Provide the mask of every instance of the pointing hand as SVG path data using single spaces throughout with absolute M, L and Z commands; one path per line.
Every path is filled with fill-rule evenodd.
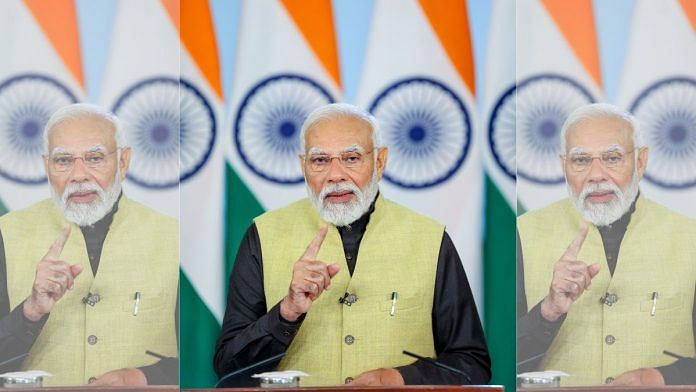
M 292 278 L 287 296 L 282 301 L 280 307 L 281 316 L 288 321 L 296 321 L 300 316 L 308 311 L 311 305 L 321 294 L 325 290 L 330 288 L 331 280 L 338 272 L 340 268 L 337 264 L 326 264 L 320 261 L 316 260 L 317 256 L 328 231 L 328 225 L 325 224 L 314 239 L 312 240 L 304 253 L 294 265 Z

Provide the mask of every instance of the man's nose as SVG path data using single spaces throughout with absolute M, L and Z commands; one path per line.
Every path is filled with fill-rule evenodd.
M 606 173 L 606 169 L 599 159 L 594 158 L 590 164 L 588 176 L 588 180 L 592 182 L 601 182 L 607 179 Z
M 329 165 L 328 172 L 328 176 L 327 180 L 334 183 L 346 181 L 348 178 L 346 170 L 341 163 L 340 158 L 333 157 Z
M 89 175 L 88 168 L 85 164 L 82 158 L 78 158 L 74 160 L 72 169 L 70 173 L 70 180 L 74 182 L 83 182 L 89 179 Z

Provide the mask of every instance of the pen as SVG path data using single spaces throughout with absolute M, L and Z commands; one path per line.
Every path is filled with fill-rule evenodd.
M 657 292 L 653 292 L 652 295 L 652 303 L 651 316 L 655 316 L 656 310 L 656 305 L 658 297 L 658 293 Z
M 136 292 L 134 296 L 135 303 L 133 311 L 133 316 L 136 316 L 138 312 L 139 308 L 140 300 L 141 296 L 140 292 Z
M 145 352 L 146 354 L 154 357 L 160 359 L 166 359 L 167 357 L 163 355 L 150 351 L 151 350 L 146 350 Z
M 686 359 L 687 357 L 679 355 L 670 351 L 664 350 L 663 351 L 664 354 L 672 357 L 678 359 Z
M 395 312 L 395 308 L 397 297 L 398 297 L 397 292 L 392 292 L 391 298 L 392 300 L 392 304 L 390 314 L 390 316 L 394 316 Z

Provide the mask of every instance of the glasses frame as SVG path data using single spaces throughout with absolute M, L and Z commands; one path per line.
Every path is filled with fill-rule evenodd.
M 93 166 L 88 163 L 85 159 L 86 155 L 92 153 L 100 153 L 104 154 L 105 162 L 107 157 L 119 152 L 123 148 L 117 148 L 110 152 L 92 151 L 84 152 L 80 155 L 70 154 L 65 154 L 66 157 L 69 156 L 72 158 L 72 162 L 70 165 L 70 167 L 64 170 L 60 170 L 56 169 L 52 161 L 53 156 L 44 154 L 43 156 L 47 161 L 49 168 L 58 173 L 66 173 L 70 172 L 74 169 L 75 165 L 75 161 L 79 159 L 82 160 L 84 166 L 90 169 L 94 170 L 98 170 L 104 166 Z
M 326 164 L 325 169 L 319 170 L 313 170 L 306 154 L 300 154 L 299 156 L 307 166 L 308 162 L 312 173 L 323 173 L 327 171 L 334 159 L 338 160 L 340 165 L 345 169 L 350 170 L 355 170 L 363 165 L 364 160 L 359 167 L 346 167 L 341 158 L 341 154 L 354 153 L 359 153 L 364 157 L 375 152 L 379 148 L 374 148 L 371 150 L 366 152 L 354 151 L 347 151 L 337 154 L 316 154 L 319 155 L 324 155 L 328 156 L 329 162 Z
M 611 167 L 606 164 L 602 159 L 602 155 L 594 155 L 586 154 L 590 157 L 590 162 L 583 169 L 579 170 L 575 169 L 571 162 L 570 165 L 574 172 L 578 173 L 582 173 L 588 171 L 595 159 L 599 160 L 601 166 L 608 170 L 615 170 L 623 165 L 626 160 L 622 159 L 621 163 L 616 166 Z M 625 157 L 641 149 L 640 147 L 636 147 L 631 150 L 621 154 Z M 561 154 L 560 156 L 564 161 L 567 165 L 568 159 L 567 154 Z M 615 152 L 619 152 L 617 151 L 606 151 L 601 154 Z

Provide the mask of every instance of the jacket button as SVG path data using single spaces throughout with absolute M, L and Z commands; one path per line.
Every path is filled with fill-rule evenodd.
M 90 345 L 94 345 L 96 344 L 98 340 L 96 336 L 94 335 L 90 335 L 87 340 Z
M 285 330 L 282 332 L 283 336 L 286 336 L 287 337 L 291 335 L 290 331 L 289 330 Z
M 605 338 L 605 340 L 606 344 L 611 345 L 616 341 L 615 337 L 612 335 L 607 335 Z
M 609 384 L 614 381 L 614 378 L 612 377 L 607 377 L 605 380 L 605 384 Z
M 344 339 L 345 343 L 349 345 L 350 345 L 354 343 L 354 337 L 351 335 L 346 335 Z
M 348 384 L 354 380 L 352 377 L 347 377 L 344 382 L 346 383 L 344 384 Z
M 618 300 L 618 296 L 615 294 L 611 294 L 609 297 L 609 301 L 613 304 L 617 302 Z
M 90 384 L 93 383 L 98 379 L 95 377 L 91 377 L 88 379 L 88 383 Z

